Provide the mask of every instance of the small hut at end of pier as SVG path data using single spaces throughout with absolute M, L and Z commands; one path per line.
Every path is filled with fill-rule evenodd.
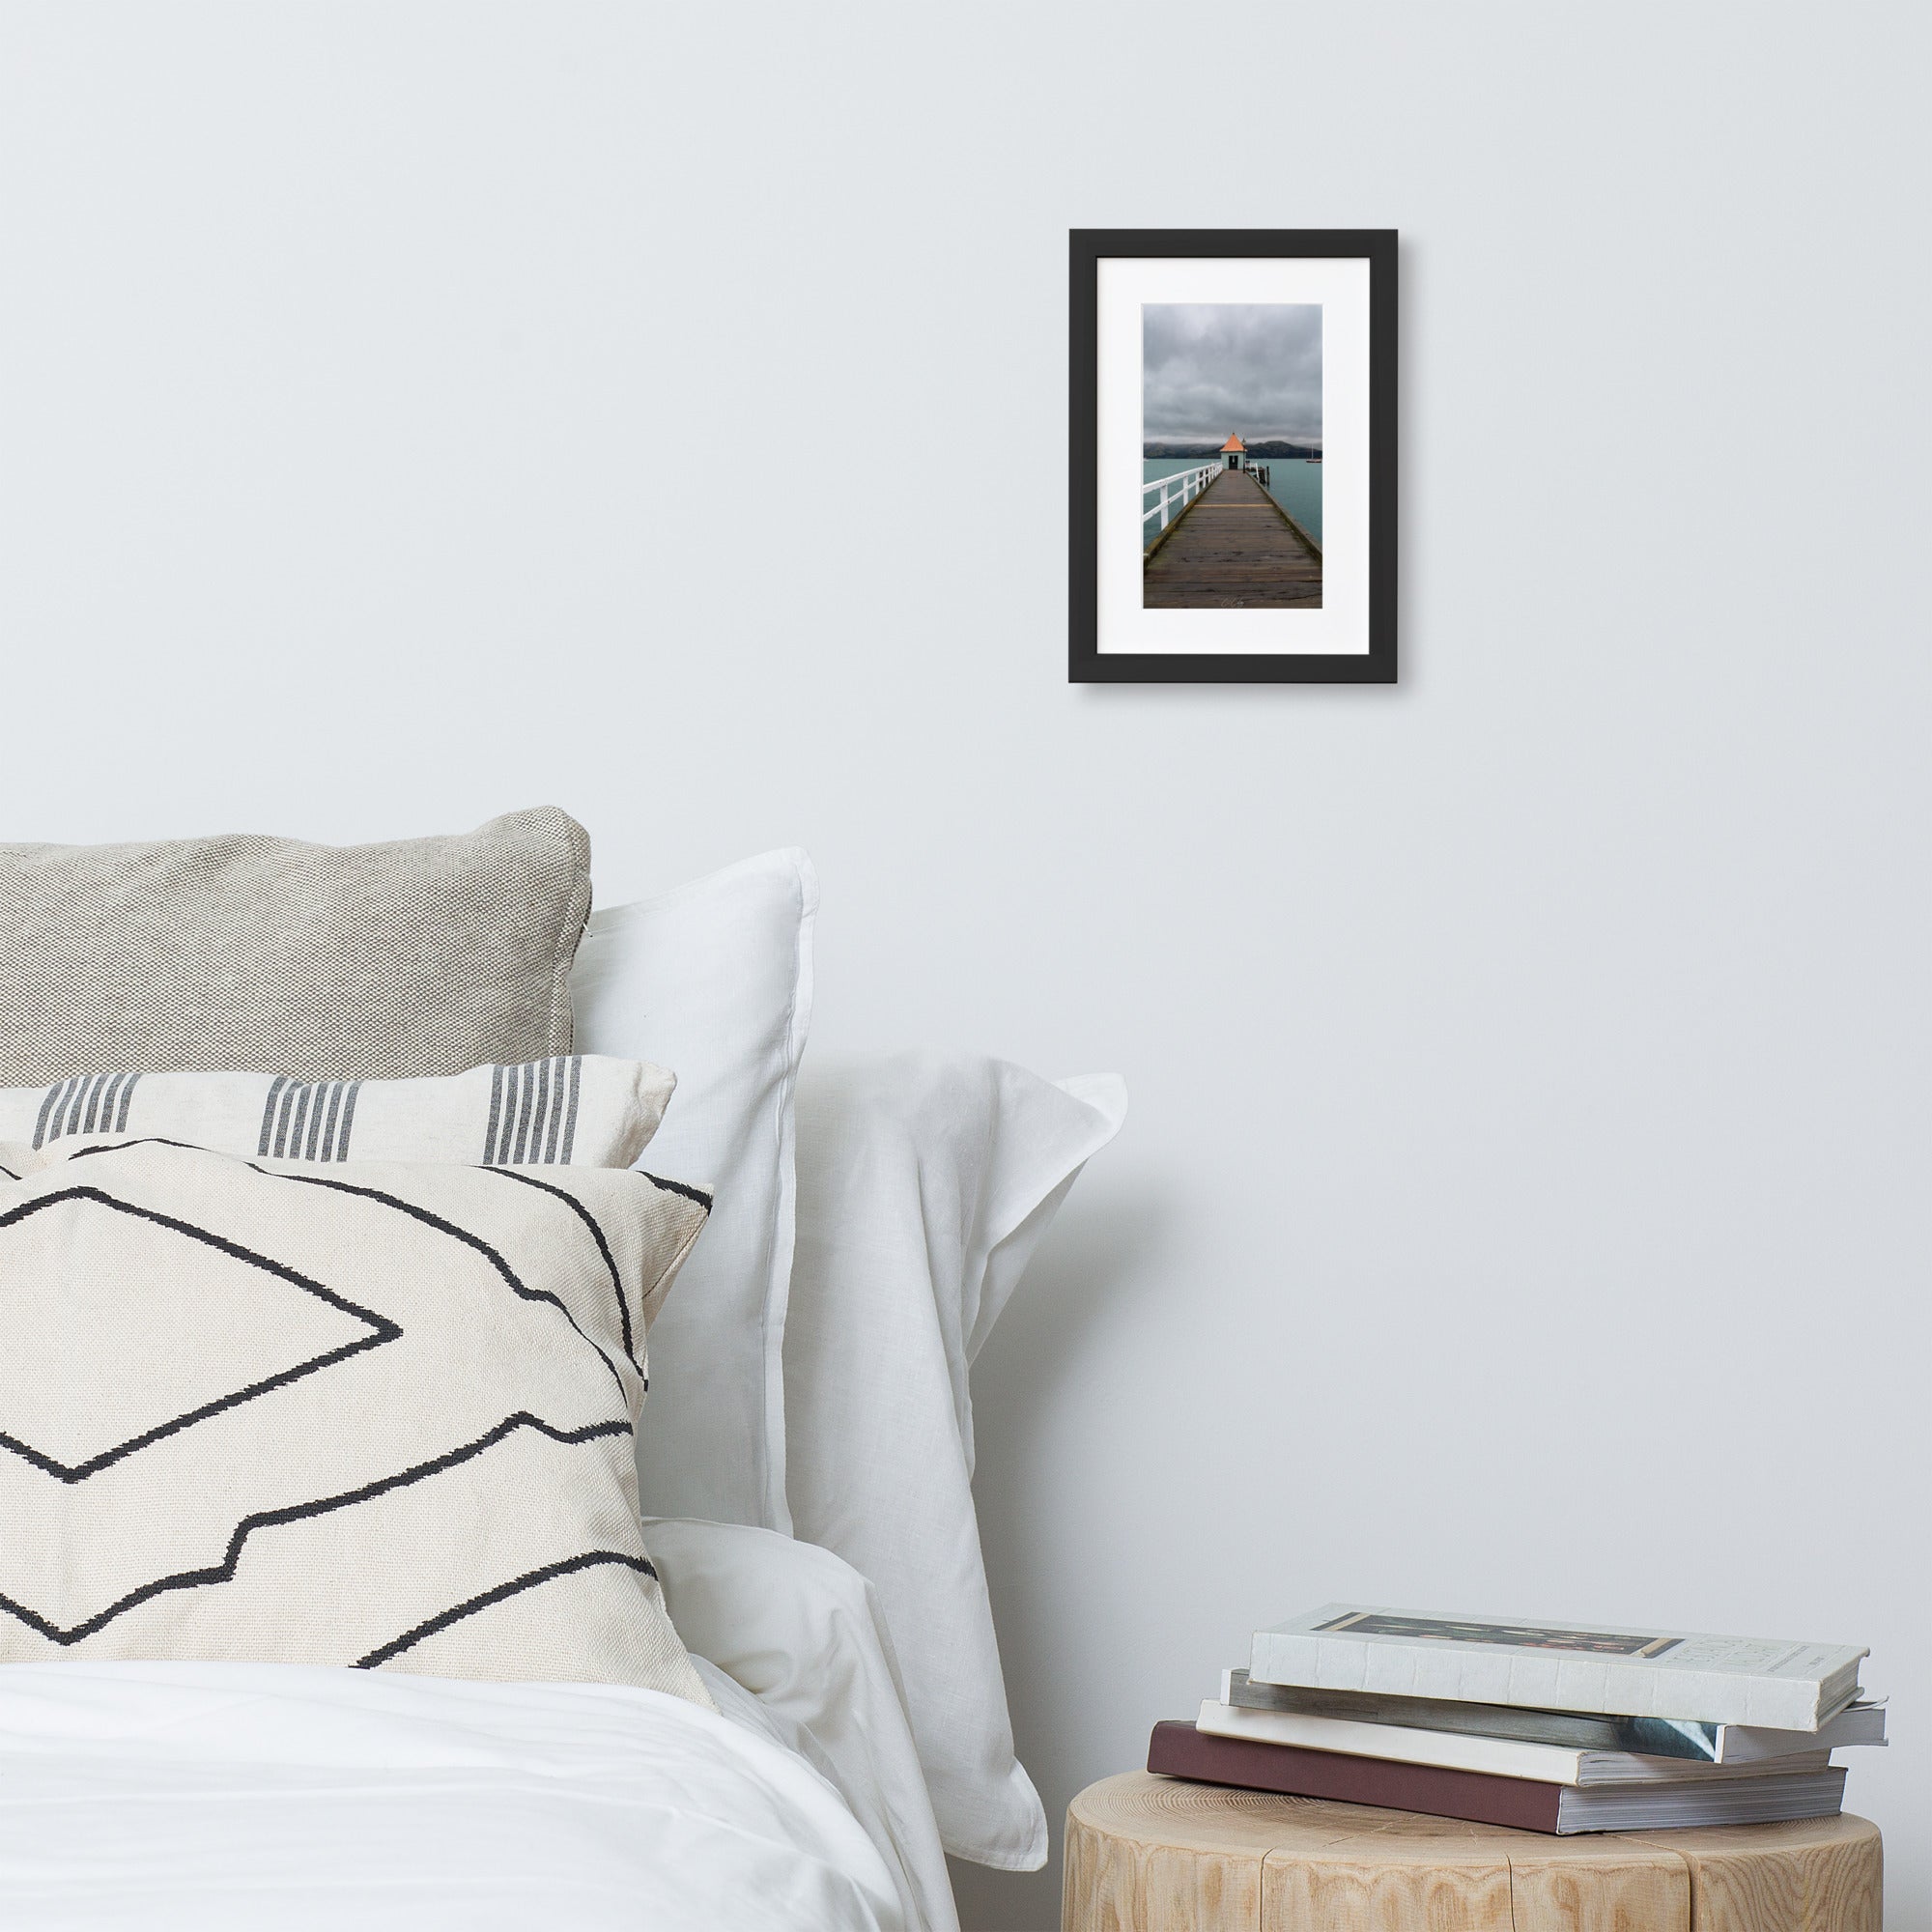
M 1219 451 L 1230 469 L 1242 469 L 1246 455 L 1246 447 L 1237 434 L 1232 433 Z

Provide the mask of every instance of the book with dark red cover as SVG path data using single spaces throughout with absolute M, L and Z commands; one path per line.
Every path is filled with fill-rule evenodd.
M 1341 1801 L 1556 1834 L 1564 1785 L 1348 1755 L 1206 1734 L 1187 1721 L 1157 1722 L 1151 1739 L 1147 1769 L 1151 1773 L 1279 1794 Z

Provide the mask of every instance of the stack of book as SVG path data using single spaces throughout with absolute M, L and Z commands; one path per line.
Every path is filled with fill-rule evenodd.
M 1833 1814 L 1840 1810 L 1846 1772 L 1832 1762 L 1834 1748 L 1886 1743 L 1884 1703 L 1865 1700 L 1858 1680 L 1864 1648 L 1547 1623 L 1529 1624 L 1329 1605 L 1256 1634 L 1247 1669 L 1230 1669 L 1194 1722 L 1158 1723 L 1150 1744 L 1149 1771 L 1201 1781 L 1412 1811 L 1556 1833 L 1762 1823 Z

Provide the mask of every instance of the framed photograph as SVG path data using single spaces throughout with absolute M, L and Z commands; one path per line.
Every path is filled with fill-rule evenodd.
M 1396 678 L 1397 237 L 1394 231 L 1076 230 L 1071 232 L 1069 679 L 1075 682 L 1394 682 Z

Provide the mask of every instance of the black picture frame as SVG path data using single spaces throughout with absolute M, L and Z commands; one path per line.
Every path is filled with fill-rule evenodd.
M 1395 683 L 1397 679 L 1396 594 L 1398 300 L 1397 232 L 1393 230 L 1073 230 L 1069 237 L 1069 683 Z M 1110 258 L 1365 258 L 1370 266 L 1369 332 L 1369 422 L 1368 649 L 1360 654 L 1101 652 L 1098 635 L 1098 392 L 1097 341 L 1099 263 Z

